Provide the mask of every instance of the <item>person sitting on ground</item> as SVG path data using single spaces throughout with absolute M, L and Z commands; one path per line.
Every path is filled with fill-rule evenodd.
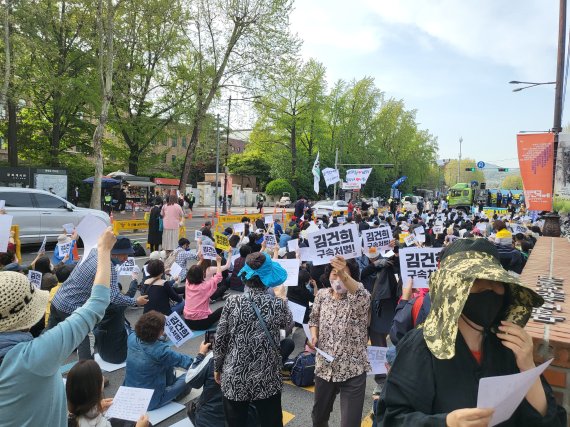
M 184 375 L 177 378 L 175 374 L 175 368 L 188 369 L 195 360 L 190 356 L 171 350 L 170 345 L 160 339 L 164 335 L 165 317 L 162 313 L 151 311 L 142 315 L 135 325 L 135 332 L 130 334 L 128 340 L 128 352 L 124 386 L 151 389 L 155 390 L 149 405 L 149 411 L 159 408 L 189 393 L 191 387 L 186 384 Z M 200 346 L 199 354 L 206 355 L 208 347 Z
M 292 228 L 288 227 L 284 230 L 286 231 L 280 235 L 279 240 L 279 247 L 282 248 L 287 248 L 287 245 L 288 241 L 292 240 L 292 236 L 293 232 Z
M 67 374 L 65 387 L 66 389 L 68 412 L 69 410 L 68 427 L 112 427 L 112 422 L 106 419 L 104 415 L 113 402 L 112 398 L 103 399 L 103 377 L 101 369 L 95 361 L 91 360 L 83 360 L 75 364 Z M 149 427 L 148 416 L 147 414 L 141 416 L 134 427 Z
M 520 281 L 502 268 L 496 247 L 486 239 L 460 239 L 449 246 L 441 255 L 440 268 L 430 276 L 431 309 L 422 327 L 411 331 L 398 343 L 396 359 L 388 376 L 383 394 L 385 402 L 384 425 L 395 426 L 406 425 L 489 426 L 494 411 L 490 408 L 477 408 L 479 382 L 481 378 L 515 374 L 535 368 L 532 337 L 523 329 L 534 307 L 540 307 L 544 301 L 535 291 L 522 285 Z M 561 427 L 566 425 L 565 409 L 557 405 L 551 388 L 543 377 L 537 378 L 510 418 L 500 425 L 505 426 Z
M 144 307 L 143 314 L 153 310 L 157 311 L 168 317 L 174 311 L 181 313 L 184 306 L 184 299 L 173 289 L 175 280 L 164 280 L 164 263 L 160 260 L 150 260 L 146 266 L 148 276 L 141 286 L 141 295 L 148 295 L 149 301 Z M 171 307 L 170 300 L 179 303 Z M 184 278 L 187 276 L 185 272 Z
M 35 339 L 27 331 L 44 316 L 49 296 L 49 292 L 36 289 L 23 274 L 12 272 L 0 272 L 0 312 L 3 316 L 0 320 L 0 403 L 0 419 L 4 423 L 8 421 L 10 426 L 30 426 L 59 427 L 67 425 L 67 409 L 64 386 L 61 378 L 60 367 L 83 340 L 88 333 L 103 316 L 110 299 L 111 250 L 116 240 L 110 226 L 99 239 L 97 250 L 96 271 L 88 300 L 70 316 Z
M 175 261 L 182 269 L 178 276 L 180 281 L 184 282 L 186 275 L 188 267 L 188 262 L 194 260 L 198 260 L 198 257 L 196 251 L 190 249 L 190 241 L 185 238 L 181 238 L 178 242 L 178 247 L 176 250 Z
M 221 306 L 214 312 L 210 309 L 209 304 L 210 299 L 218 289 L 218 285 L 222 280 L 222 274 L 221 257 L 217 256 L 216 261 L 217 266 L 216 273 L 211 279 L 204 279 L 202 268 L 198 265 L 191 266 L 187 274 L 186 285 L 185 304 L 183 314 L 187 324 L 192 330 L 206 330 L 219 320 L 222 310 Z

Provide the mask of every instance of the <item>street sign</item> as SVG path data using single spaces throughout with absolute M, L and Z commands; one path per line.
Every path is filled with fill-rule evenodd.
M 479 169 L 483 169 L 485 167 L 485 163 L 483 161 L 479 161 L 478 163 L 477 161 L 477 166 Z

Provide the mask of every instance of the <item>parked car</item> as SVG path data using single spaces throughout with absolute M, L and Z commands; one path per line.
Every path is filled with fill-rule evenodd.
M 6 213 L 14 216 L 13 225 L 19 225 L 20 241 L 24 244 L 32 244 L 41 243 L 46 235 L 48 242 L 56 242 L 58 235 L 63 233 L 63 224 L 72 223 L 76 226 L 88 213 L 100 218 L 108 225 L 110 225 L 110 219 L 107 213 L 99 210 L 77 207 L 60 197 L 44 190 L 8 187 L 0 187 L 0 200 L 4 200 Z
M 284 208 L 288 208 L 290 205 L 291 204 L 290 193 L 286 192 L 284 192 L 283 195 L 278 202 L 276 202 L 275 206 L 278 207 Z
M 417 204 L 421 199 L 422 203 L 424 201 L 423 197 L 419 196 L 405 196 L 403 200 L 403 208 L 407 211 L 417 212 Z
M 320 216 L 326 215 L 330 217 L 334 212 L 341 212 L 346 214 L 348 210 L 348 205 L 346 201 L 340 200 L 333 201 L 331 200 L 324 201 L 320 201 L 314 204 L 312 207 L 317 217 L 322 217 Z

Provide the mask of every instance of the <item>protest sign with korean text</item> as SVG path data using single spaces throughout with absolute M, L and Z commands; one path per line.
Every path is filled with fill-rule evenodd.
M 384 347 L 372 346 L 368 346 L 367 351 L 368 359 L 372 369 L 367 375 L 378 374 L 387 374 L 386 364 L 386 355 L 388 348 Z
M 107 411 L 105 415 L 110 418 L 135 422 L 137 422 L 140 417 L 146 413 L 151 400 L 154 393 L 154 389 L 149 389 L 120 386 L 112 400 L 112 404 Z
M 271 234 L 266 234 L 264 238 L 264 239 L 266 246 L 267 249 L 271 249 L 278 245 L 277 244 L 277 243 L 275 235 Z
M 312 253 L 312 260 L 314 265 L 321 265 L 329 263 L 331 259 L 338 255 L 347 259 L 356 258 L 361 256 L 362 250 L 361 240 L 358 231 L 358 226 L 354 224 L 344 226 L 331 228 L 332 229 L 322 229 L 308 235 L 309 247 Z
M 31 283 L 38 289 L 41 289 L 41 285 L 42 279 L 43 274 L 40 272 L 32 270 L 29 270 L 28 274 L 28 278 Z
M 406 245 L 407 246 L 411 246 L 415 244 L 416 242 L 416 238 L 415 234 L 411 233 L 413 234 L 409 234 L 405 237 L 404 238 L 404 242 Z
M 425 243 L 425 230 L 423 226 L 419 226 L 419 227 L 414 228 L 415 239 L 416 241 L 421 243 Z
M 413 288 L 428 288 L 428 279 L 431 273 L 437 270 L 438 266 L 439 258 L 442 248 L 425 248 L 414 247 L 410 248 L 404 248 L 399 251 L 400 269 L 403 282 L 406 283 L 408 278 L 413 278 Z
M 328 168 L 326 168 L 321 171 L 325 180 L 326 186 L 332 185 L 341 180 L 340 179 L 340 178 L 338 169 Z
M 510 225 L 511 230 L 513 234 L 519 234 L 517 233 L 525 234 L 529 231 L 528 230 L 525 226 L 518 224 L 514 223 Z
M 216 248 L 214 246 L 208 245 L 202 245 L 202 255 L 204 259 L 215 260 L 217 256 Z
M 195 230 L 194 240 L 197 241 L 202 238 L 202 232 L 198 230 Z
M 169 339 L 173 342 L 176 347 L 179 347 L 187 341 L 193 336 L 193 333 L 180 316 L 177 312 L 173 312 L 172 314 L 165 318 L 165 326 L 164 330 Z
M 231 250 L 231 247 L 229 243 L 229 238 L 223 234 L 218 232 L 214 232 L 215 247 L 223 251 L 227 251 Z
M 245 224 L 240 222 L 241 223 L 235 223 L 233 226 L 234 233 L 244 233 L 245 231 Z
M 390 226 L 384 225 L 377 228 L 365 230 L 362 230 L 362 238 L 365 251 L 370 252 L 372 248 L 381 249 L 385 249 L 390 247 L 390 242 L 392 239 L 392 232 Z M 378 253 L 375 250 L 374 253 Z
M 269 225 L 267 224 L 272 224 L 274 221 L 273 215 L 268 215 L 266 216 L 265 216 L 264 220 L 264 224 Z
M 132 273 L 140 271 L 136 264 L 135 259 L 134 257 L 129 257 L 124 263 L 119 266 L 118 272 L 119 276 L 130 276 Z
M 366 168 L 362 169 L 351 169 L 347 170 L 346 175 L 346 183 L 355 182 L 359 183 L 363 185 L 366 183 L 372 171 L 372 168 Z
M 69 255 L 72 247 L 73 242 L 68 242 L 66 243 L 58 243 L 56 246 L 56 250 L 57 250 L 60 257 L 64 257 L 65 255 Z

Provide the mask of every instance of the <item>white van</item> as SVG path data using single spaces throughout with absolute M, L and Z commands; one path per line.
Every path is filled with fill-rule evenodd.
M 108 225 L 110 225 L 110 219 L 107 213 L 99 210 L 77 207 L 60 197 L 44 190 L 9 187 L 0 187 L 0 200 L 4 200 L 6 213 L 14 216 L 13 224 L 18 225 L 21 244 L 30 244 L 41 243 L 46 235 L 48 243 L 57 241 L 57 236 L 63 233 L 63 224 L 72 223 L 76 226 L 88 213 L 100 218 Z

